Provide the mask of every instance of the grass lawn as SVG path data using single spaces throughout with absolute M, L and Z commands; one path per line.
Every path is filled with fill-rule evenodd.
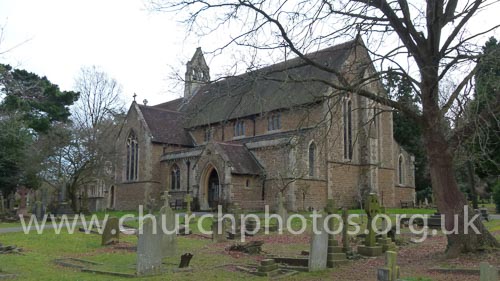
M 92 234 L 77 233 L 70 235 L 63 231 L 60 235 L 56 235 L 51 229 L 39 235 L 32 231 L 28 236 L 22 233 L 0 234 L 0 243 L 7 245 L 17 245 L 25 250 L 20 254 L 0 255 L 0 269 L 7 273 L 18 274 L 17 280 L 131 280 L 125 278 L 81 272 L 77 270 L 63 267 L 54 264 L 54 259 L 69 257 L 79 258 L 105 264 L 93 268 L 109 271 L 134 274 L 135 270 L 136 253 L 132 250 L 118 249 L 111 246 L 103 248 L 100 244 L 100 236 Z M 194 257 L 191 263 L 194 272 L 186 273 L 173 273 L 172 269 L 177 267 L 180 258 L 168 258 L 163 261 L 170 271 L 161 276 L 145 278 L 138 278 L 135 280 L 267 280 L 267 278 L 254 276 L 234 270 L 236 266 L 241 265 L 257 264 L 261 256 L 252 256 L 226 252 L 225 248 L 235 242 L 216 244 L 199 234 L 198 222 L 194 222 L 189 226 L 196 234 L 186 237 L 178 237 L 178 256 L 187 252 L 193 253 Z M 257 240 L 266 240 L 263 248 L 264 252 L 289 256 L 297 256 L 303 250 L 309 250 L 309 239 L 307 235 L 297 237 L 273 235 L 258 235 Z M 337 269 L 313 273 L 303 273 L 287 278 L 287 280 L 331 280 Z M 132 247 L 137 245 L 137 237 L 121 235 L 121 245 Z M 492 231 L 500 231 L 500 220 L 484 223 Z M 395 209 L 389 212 L 393 214 L 413 212 L 421 213 L 422 209 Z M 299 218 L 293 220 L 292 227 L 297 230 L 303 225 Z M 201 224 L 203 228 L 209 229 L 212 221 L 207 219 Z M 311 221 L 307 220 L 307 228 L 311 229 Z M 121 216 L 119 212 L 113 212 L 113 216 Z M 422 279 L 414 278 L 413 280 L 432 280 L 426 278 Z M 134 226 L 138 226 L 138 222 L 131 222 Z M 100 218 L 105 214 L 98 214 Z

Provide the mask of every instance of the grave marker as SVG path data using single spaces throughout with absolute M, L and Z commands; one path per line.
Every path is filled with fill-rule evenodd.
M 119 226 L 119 222 L 118 218 L 114 217 L 110 217 L 107 221 L 103 230 L 101 238 L 102 238 L 101 245 L 104 246 L 119 242 L 119 232 L 120 234 Z
M 325 217 L 323 215 L 317 219 L 317 227 L 318 233 L 313 232 L 310 245 L 310 252 L 308 265 L 309 271 L 315 271 L 322 270 L 326 269 L 327 264 L 328 246 L 328 233 L 325 231 L 324 226 Z
M 348 234 L 348 212 L 347 208 L 343 207 L 342 210 L 342 221 L 343 225 L 342 232 L 342 241 L 343 251 L 346 253 L 350 251 L 349 239 Z
M 170 208 L 169 203 L 169 197 L 168 192 L 164 192 L 161 198 L 164 200 L 164 205 L 160 211 L 160 216 L 158 220 L 157 219 L 158 226 L 157 228 L 160 233 L 161 239 L 161 248 L 163 257 L 170 257 L 175 256 L 177 247 L 176 243 L 175 220 L 175 215 L 174 211 Z
M 378 201 L 378 197 L 375 193 L 370 193 L 367 197 L 364 204 L 364 208 L 368 218 L 367 227 L 367 231 L 365 241 L 363 246 L 358 246 L 358 253 L 365 256 L 378 256 L 382 254 L 382 247 L 376 243 L 376 233 L 372 226 L 372 223 L 375 216 L 380 213 L 380 206 Z
M 480 281 L 497 281 L 499 280 L 498 269 L 495 267 L 485 262 L 481 262 L 483 263 L 480 263 Z
M 5 209 L 4 200 L 3 194 L 4 193 L 0 192 L 0 214 L 1 214 L 5 213 Z
M 397 253 L 392 251 L 387 251 L 386 254 L 386 262 L 385 267 L 377 269 L 377 281 L 397 281 L 399 277 L 400 273 L 399 271 L 399 267 L 396 262 L 397 260 Z
M 160 245 L 161 243 L 161 236 L 156 233 L 152 233 L 155 227 L 152 218 L 145 218 L 143 225 L 143 230 L 141 235 L 140 231 L 138 236 L 137 257 L 137 265 L 136 269 L 137 275 L 141 276 L 156 275 L 161 273 L 162 257 L 162 253 Z
M 187 209 L 186 212 L 189 217 L 192 214 L 191 209 L 191 203 L 193 202 L 193 198 L 189 193 L 185 196 L 184 201 L 185 202 L 187 206 L 186 209 Z

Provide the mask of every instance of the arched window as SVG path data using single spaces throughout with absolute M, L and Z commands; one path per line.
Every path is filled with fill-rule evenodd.
M 127 148 L 127 152 L 126 175 L 126 180 L 129 181 L 136 181 L 138 178 L 138 167 L 139 149 L 137 136 L 135 135 L 134 131 L 131 131 L 127 139 L 127 143 L 126 144 Z
M 352 157 L 353 150 L 352 143 L 352 103 L 350 99 L 345 99 L 343 105 L 343 129 L 344 151 L 344 159 L 350 160 Z
M 398 161 L 398 181 L 400 185 L 403 185 L 404 183 L 404 160 L 403 155 L 400 155 Z
M 314 176 L 315 174 L 315 160 L 316 146 L 314 142 L 312 142 L 309 146 L 309 176 Z
M 178 166 L 174 164 L 172 167 L 171 172 L 171 190 L 180 190 L 180 170 Z

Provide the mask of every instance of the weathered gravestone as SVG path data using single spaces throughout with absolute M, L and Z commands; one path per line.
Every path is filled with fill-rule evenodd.
M 235 224 L 232 227 L 230 231 L 228 231 L 228 235 L 229 239 L 234 240 L 241 239 L 242 237 L 242 214 L 243 212 L 239 204 L 237 202 L 232 204 L 231 211 L 233 214 L 235 220 Z
M 5 209 L 4 198 L 2 193 L 0 190 L 0 214 L 1 214 L 5 213 Z
M 329 268 L 333 268 L 336 265 L 342 264 L 347 262 L 347 256 L 343 251 L 341 246 L 339 246 L 338 242 L 333 234 L 329 233 L 328 236 L 328 244 L 327 265 Z M 326 208 L 324 209 L 329 216 L 335 214 L 335 209 L 333 199 L 328 199 Z M 333 217 L 328 220 L 329 227 L 328 227 L 331 233 L 335 230 L 334 219 Z
M 160 216 L 157 221 L 158 225 L 158 230 L 161 237 L 161 249 L 164 257 L 170 257 L 175 256 L 177 247 L 176 242 L 176 234 L 175 215 L 174 211 L 170 208 L 169 203 L 169 197 L 168 192 L 164 192 L 162 198 L 164 201 L 164 205 L 160 211 Z
M 181 256 L 181 260 L 179 266 L 179 268 L 188 268 L 191 260 L 193 256 L 191 253 L 186 253 Z
M 288 217 L 288 213 L 285 207 L 284 206 L 284 200 L 283 196 L 281 192 L 279 192 L 278 195 L 278 200 L 277 213 L 281 219 L 283 223 L 281 224 L 284 226 L 286 225 Z
M 25 187 L 24 186 L 22 187 L 17 189 L 17 193 L 19 194 L 20 198 L 20 203 L 19 208 L 17 211 L 17 215 L 20 216 L 26 216 L 28 215 L 27 204 L 27 196 L 29 192 L 29 190 Z
M 185 196 L 184 201 L 185 202 L 187 207 L 186 208 L 186 212 L 189 217 L 192 213 L 191 206 L 192 201 L 193 203 L 193 198 L 189 193 Z
M 397 260 L 397 253 L 392 251 L 387 251 L 386 254 L 386 262 L 385 267 L 377 269 L 377 281 L 397 281 L 399 277 L 400 273 L 399 271 L 399 267 L 396 262 Z
M 35 205 L 34 207 L 35 215 L 38 220 L 42 220 L 45 214 L 45 211 L 43 207 L 42 202 L 38 201 L 36 201 L 34 205 Z
M 483 263 L 480 263 L 480 281 L 496 281 L 500 280 L 499 277 L 497 268 L 485 262 L 481 262 Z
M 375 230 L 372 226 L 372 223 L 375 216 L 380 213 L 380 208 L 377 195 L 371 192 L 367 197 L 364 204 L 365 211 L 367 214 L 368 219 L 367 226 L 368 233 L 367 234 L 363 245 L 358 247 L 358 253 L 365 256 L 378 256 L 382 254 L 382 247 L 376 243 L 376 234 Z
M 119 226 L 119 222 L 118 218 L 114 217 L 110 217 L 106 222 L 101 237 L 102 238 L 101 245 L 104 246 L 116 243 L 120 242 L 119 241 L 119 232 L 120 234 Z
M 343 225 L 342 232 L 342 251 L 346 253 L 351 251 L 349 242 L 348 231 L 348 212 L 347 208 L 343 207 L 342 210 L 342 221 Z
M 145 218 L 142 227 L 142 234 L 139 230 L 137 252 L 137 264 L 136 271 L 137 275 L 141 276 L 156 275 L 161 273 L 162 258 L 161 240 L 161 236 L 155 233 L 155 224 L 152 218 Z
M 377 242 L 381 247 L 382 245 L 382 252 L 385 252 L 389 250 L 391 251 L 395 251 L 396 250 L 396 246 L 395 244 L 389 236 L 388 238 L 388 232 L 391 230 L 387 230 L 387 229 L 390 224 L 386 219 L 385 216 L 381 216 L 383 217 L 380 217 L 381 221 L 381 228 L 383 232 L 382 237 L 377 238 Z M 385 207 L 381 207 L 380 210 L 381 210 L 380 214 L 385 214 Z
M 224 242 L 227 240 L 226 235 L 226 229 L 225 224 L 221 217 L 217 215 L 213 218 L 211 230 L 212 230 L 212 241 L 216 243 Z
M 309 260 L 308 265 L 309 271 L 315 271 L 322 270 L 326 269 L 327 264 L 328 246 L 328 233 L 325 231 L 324 226 L 325 217 L 323 215 L 317 219 L 317 232 L 313 231 L 311 240 L 310 245 Z

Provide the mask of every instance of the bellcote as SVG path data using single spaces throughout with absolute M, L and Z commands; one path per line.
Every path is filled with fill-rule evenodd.
M 203 53 L 200 46 L 198 47 L 195 52 L 191 60 L 187 62 L 186 66 L 185 81 L 184 98 L 187 99 L 191 98 L 201 86 L 210 82 L 209 68 L 204 58 Z

